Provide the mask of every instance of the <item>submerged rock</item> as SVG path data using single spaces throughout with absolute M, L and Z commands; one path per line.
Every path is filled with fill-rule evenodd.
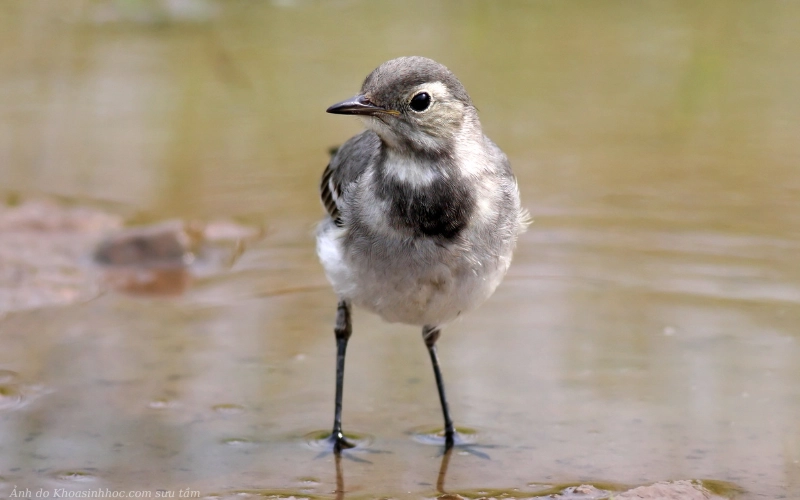
M 146 226 L 129 228 L 118 231 L 99 244 L 94 253 L 94 261 L 102 266 L 104 284 L 112 289 L 139 294 L 174 295 L 183 293 L 190 285 L 198 269 L 189 266 L 200 260 L 205 268 L 209 267 L 217 269 L 230 267 L 244 250 L 245 242 L 260 237 L 261 231 L 229 221 L 214 221 L 206 223 L 173 220 Z
M 262 236 L 262 231 L 230 221 L 192 222 L 174 220 L 148 226 L 124 229 L 122 217 L 91 208 L 67 206 L 50 201 L 35 200 L 9 207 L 0 205 L 0 316 L 7 312 L 68 304 L 90 300 L 107 288 L 142 294 L 180 294 L 189 286 L 196 271 L 195 261 L 202 261 L 202 273 L 214 274 L 229 268 L 244 251 L 246 243 Z
M 179 268 L 188 265 L 193 260 L 193 249 L 198 242 L 194 241 L 182 221 L 170 221 L 154 225 L 125 229 L 114 234 L 99 245 L 94 253 L 94 261 L 100 264 L 110 266 L 163 267 Z

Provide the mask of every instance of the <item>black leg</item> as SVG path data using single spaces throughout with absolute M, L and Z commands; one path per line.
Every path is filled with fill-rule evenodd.
M 337 346 L 336 379 L 335 414 L 332 433 L 330 438 L 334 444 L 334 453 L 339 454 L 341 450 L 354 447 L 354 445 L 346 440 L 342 431 L 341 417 L 342 409 L 343 386 L 345 359 L 347 344 L 352 332 L 350 309 L 347 301 L 341 300 L 338 305 L 335 328 L 334 328 Z
M 445 451 L 450 450 L 454 443 L 454 428 L 445 394 L 444 384 L 439 365 L 435 342 L 439 339 L 440 331 L 438 327 L 429 326 L 425 326 L 422 332 L 424 340 L 430 355 L 440 399 L 445 425 Z

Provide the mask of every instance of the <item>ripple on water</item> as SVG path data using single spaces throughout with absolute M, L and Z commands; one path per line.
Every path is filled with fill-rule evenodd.
M 8 410 L 17 408 L 24 405 L 26 398 L 19 386 L 15 384 L 0 384 L 0 410 Z
M 236 404 L 219 404 L 212 406 L 212 410 L 218 413 L 226 415 L 232 415 L 244 413 L 247 410 L 244 406 Z
M 0 369 L 0 410 L 4 410 L 17 408 L 23 405 L 26 401 L 26 397 L 20 383 L 20 377 L 18 373 L 12 370 Z
M 408 433 L 412 439 L 423 444 L 435 446 L 444 446 L 445 442 L 444 433 L 444 429 L 425 427 L 412 428 Z M 480 435 L 476 429 L 461 427 L 456 427 L 455 445 L 469 445 L 476 444 Z
M 332 445 L 330 439 L 331 435 L 331 431 L 314 431 L 304 435 L 302 438 L 305 444 L 314 450 L 323 451 L 328 451 L 332 449 Z M 370 445 L 374 440 L 373 436 L 366 434 L 361 434 L 346 432 L 345 436 L 348 441 L 356 446 L 353 448 L 364 448 Z
M 55 472 L 52 476 L 54 479 L 65 482 L 80 483 L 88 483 L 96 481 L 98 479 L 96 474 L 86 470 L 77 469 L 75 470 L 64 470 Z
M 148 408 L 156 410 L 168 410 L 176 408 L 180 406 L 180 404 L 178 401 L 166 398 L 160 398 L 152 400 L 148 404 Z
M 244 437 L 239 437 L 235 436 L 222 439 L 221 443 L 228 446 L 237 447 L 252 447 L 261 444 L 261 441 L 252 438 Z
M 14 384 L 18 383 L 20 378 L 18 373 L 11 370 L 0 369 L 0 384 Z

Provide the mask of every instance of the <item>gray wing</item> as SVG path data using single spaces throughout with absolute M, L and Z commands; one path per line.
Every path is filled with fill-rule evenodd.
M 380 151 L 380 140 L 374 132 L 365 131 L 349 140 L 336 151 L 322 175 L 320 186 L 320 195 L 321 201 L 327 212 L 337 226 L 341 226 L 341 205 L 347 195 L 348 187 L 357 180 L 370 165 L 377 161 Z

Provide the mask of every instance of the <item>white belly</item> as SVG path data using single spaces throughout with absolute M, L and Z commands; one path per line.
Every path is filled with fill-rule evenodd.
M 317 251 L 329 280 L 340 297 L 379 315 L 387 321 L 418 325 L 439 326 L 478 306 L 491 295 L 502 279 L 510 264 L 511 248 L 479 261 L 469 256 L 466 249 L 453 246 L 442 247 L 429 240 L 418 240 L 412 245 L 407 245 L 393 254 L 391 247 L 375 248 L 368 252 L 344 248 L 345 230 L 327 221 L 321 224 L 317 236 Z

